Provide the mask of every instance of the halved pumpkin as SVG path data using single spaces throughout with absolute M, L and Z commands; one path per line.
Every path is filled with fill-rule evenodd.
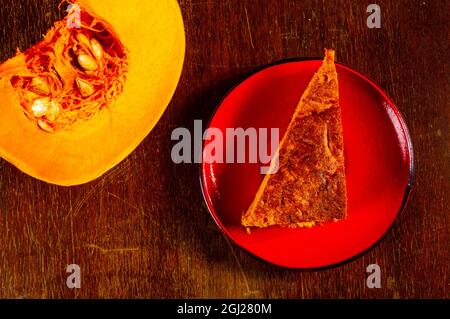
M 185 35 L 180 9 L 176 0 L 127 0 L 80 0 L 74 2 L 82 11 L 82 23 L 92 23 L 82 27 L 88 39 L 92 36 L 95 42 L 90 42 L 77 30 L 66 32 L 66 20 L 57 23 L 41 43 L 0 65 L 0 99 L 2 103 L 2 114 L 0 122 L 0 156 L 31 176 L 55 184 L 67 186 L 89 182 L 102 175 L 129 155 L 150 132 L 162 115 L 173 95 L 181 74 L 185 51 Z M 64 43 L 68 41 L 74 48 L 65 49 L 52 48 L 52 41 Z M 100 42 L 100 54 L 94 49 Z M 100 55 L 103 49 L 105 59 Z M 95 61 L 93 68 L 88 67 Z

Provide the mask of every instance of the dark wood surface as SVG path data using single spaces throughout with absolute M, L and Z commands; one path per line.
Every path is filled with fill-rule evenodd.
M 420 297 L 449 297 L 449 161 L 449 96 L 448 1 L 377 0 L 382 10 L 382 29 L 366 28 L 366 6 L 373 1 L 227 0 L 180 0 L 187 36 L 187 53 L 184 71 L 174 98 L 160 122 L 145 141 L 125 161 L 101 178 L 87 185 L 66 188 L 49 185 L 27 176 L 5 161 L 0 161 L 0 296 L 9 298 L 160 297 L 228 297 L 245 298 L 378 297 L 397 298 Z M 366 74 L 380 84 L 396 102 L 409 125 L 415 152 L 415 180 L 411 199 L 406 209 L 387 236 L 377 247 L 354 261 L 329 270 L 304 272 L 281 269 L 258 260 L 237 249 L 219 232 L 204 206 L 199 186 L 198 167 L 194 165 L 174 165 L 170 158 L 170 131 L 179 126 L 192 127 L 194 119 L 208 119 L 223 95 L 235 84 L 260 67 L 284 58 L 322 55 L 324 46 L 337 48 L 339 60 Z M 56 8 L 59 1 L 0 0 L 0 61 L 14 54 L 16 48 L 25 49 L 40 38 L 60 14 Z M 78 263 L 82 270 L 82 289 L 71 290 L 66 287 L 66 264 Z M 366 266 L 377 262 L 382 268 L 382 289 L 366 288 Z

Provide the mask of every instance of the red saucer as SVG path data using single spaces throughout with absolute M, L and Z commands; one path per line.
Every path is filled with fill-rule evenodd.
M 278 227 L 271 227 L 264 229 L 252 229 L 250 236 L 240 224 L 241 215 L 250 205 L 263 178 L 260 172 L 260 164 L 202 164 L 201 182 L 205 200 L 212 216 L 221 230 L 243 249 L 264 260 L 277 265 L 291 268 L 312 269 L 332 266 L 348 260 L 364 252 L 373 246 L 386 234 L 405 205 L 408 198 L 413 173 L 412 146 L 406 125 L 395 105 L 378 86 L 364 76 L 345 66 L 337 64 L 340 87 L 340 100 L 344 133 L 347 187 L 348 193 L 348 220 L 307 229 L 290 229 Z M 210 122 L 210 127 L 218 128 L 224 132 L 226 128 L 280 128 L 280 138 L 284 134 L 298 101 L 310 80 L 322 63 L 318 60 L 308 60 L 282 63 L 267 68 L 254 74 L 236 87 L 225 97 Z

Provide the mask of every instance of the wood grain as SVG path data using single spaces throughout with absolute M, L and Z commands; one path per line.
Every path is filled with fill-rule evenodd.
M 448 1 L 378 0 L 382 10 L 382 29 L 366 28 L 366 5 L 376 1 L 224 0 L 180 0 L 187 36 L 187 52 L 185 68 L 175 96 L 159 124 L 132 155 L 102 178 L 84 186 L 65 188 L 45 184 L 23 174 L 5 161 L 0 161 L 0 298 L 188 298 L 192 297 L 277 298 L 352 297 L 363 298 L 449 298 L 449 292 L 449 162 L 449 96 Z M 316 272 L 291 271 L 269 265 L 243 253 L 221 235 L 204 206 L 199 186 L 198 167 L 194 165 L 174 165 L 170 158 L 170 131 L 179 126 L 192 127 L 194 119 L 208 119 L 223 95 L 235 84 L 260 67 L 281 59 L 292 57 L 321 56 L 324 47 L 335 47 L 338 52 L 338 60 L 366 74 L 381 85 L 397 103 L 409 126 L 415 153 L 415 182 L 411 199 L 406 209 L 386 238 L 375 248 L 362 257 L 340 267 Z M 12 56 L 17 48 L 24 49 L 36 42 L 62 13 L 56 9 L 59 1 L 0 0 L 0 61 Z M 66 264 L 78 263 L 82 270 L 82 289 L 71 290 L 66 287 Z M 382 289 L 366 289 L 366 266 L 377 262 L 382 268 Z

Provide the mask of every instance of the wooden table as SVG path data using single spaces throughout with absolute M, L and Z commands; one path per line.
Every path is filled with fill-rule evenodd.
M 105 176 L 85 186 L 66 188 L 46 184 L 23 174 L 5 161 L 0 161 L 0 296 L 11 298 L 126 298 L 130 297 L 147 298 L 218 297 L 249 298 L 384 297 L 388 298 L 449 297 L 449 159 L 449 96 L 448 1 L 427 0 L 369 1 L 231 0 L 180 0 L 187 36 L 187 53 L 184 71 L 174 98 L 158 125 L 133 154 Z M 258 260 L 242 252 L 221 235 L 205 208 L 199 186 L 198 167 L 194 165 L 174 165 L 170 158 L 172 129 L 182 126 L 192 127 L 194 119 L 208 119 L 223 95 L 235 84 L 260 67 L 284 58 L 322 55 L 324 46 L 338 49 L 338 60 L 368 75 L 382 86 L 397 103 L 409 126 L 415 151 L 415 181 L 411 199 L 404 213 L 383 241 L 364 256 L 342 266 L 324 271 L 304 272 L 281 269 Z M 60 14 L 56 8 L 58 1 L 1 0 L 0 60 L 13 55 L 17 47 L 24 49 L 39 39 Z M 78 263 L 82 270 L 82 289 L 71 290 L 66 287 L 66 264 Z M 382 9 L 382 29 L 370 29 L 366 26 L 367 4 L 377 2 Z M 382 289 L 366 288 L 366 266 L 373 263 L 380 264 L 382 272 Z

